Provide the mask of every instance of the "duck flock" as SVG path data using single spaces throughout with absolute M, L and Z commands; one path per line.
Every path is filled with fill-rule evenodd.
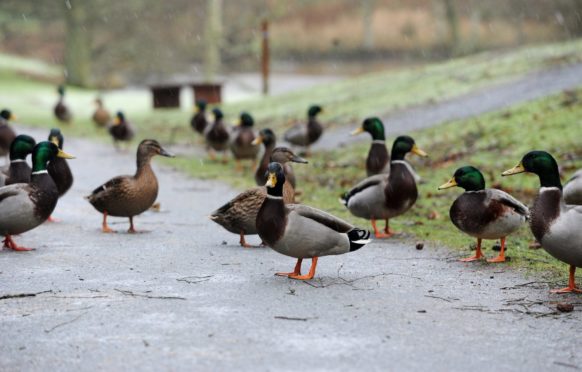
M 193 130 L 203 136 L 211 160 L 221 153 L 222 161 L 227 161 L 229 151 L 235 160 L 237 172 L 244 170 L 243 162 L 251 161 L 251 171 L 257 186 L 244 191 L 225 203 L 209 215 L 210 219 L 230 232 L 239 235 L 241 247 L 251 247 L 245 240 L 246 235 L 258 234 L 263 244 L 280 253 L 298 259 L 293 271 L 276 274 L 299 280 L 308 280 L 314 277 L 319 257 L 356 251 L 371 241 L 372 233 L 318 209 L 297 203 L 295 198 L 297 182 L 291 163 L 308 164 L 308 160 L 295 154 L 289 147 L 277 146 L 277 137 L 271 129 L 265 128 L 255 133 L 253 117 L 249 113 L 241 112 L 239 123 L 232 129 L 225 123 L 222 111 L 218 107 L 211 110 L 211 121 L 207 116 L 207 103 L 199 100 L 190 123 Z M 501 240 L 500 254 L 488 262 L 505 262 L 505 239 L 528 221 L 533 236 L 547 252 L 570 267 L 568 286 L 555 292 L 582 292 L 575 284 L 575 269 L 582 266 L 582 171 L 577 172 L 563 188 L 556 159 L 546 151 L 530 151 L 511 169 L 499 173 L 502 177 L 531 172 L 539 177 L 540 189 L 531 209 L 502 190 L 486 188 L 484 178 L 479 169 L 469 165 L 457 169 L 452 178 L 437 189 L 460 187 L 465 191 L 453 201 L 450 210 L 450 220 L 460 231 L 477 239 L 476 254 L 460 261 L 475 261 L 484 258 L 481 248 L 482 239 Z M 11 126 L 14 116 L 6 109 L 0 113 L 0 156 L 9 156 L 8 166 L 0 172 L 0 233 L 4 238 L 4 247 L 18 251 L 30 250 L 15 243 L 12 236 L 31 230 L 50 219 L 59 198 L 69 190 L 73 183 L 73 176 L 67 162 L 72 156 L 63 151 L 64 138 L 59 128 L 50 130 L 47 141 L 37 142 L 26 134 L 16 135 Z M 405 157 L 410 153 L 423 157 L 427 155 L 409 135 L 396 137 L 389 154 L 387 149 L 383 123 L 378 117 L 366 118 L 352 134 L 369 133 L 373 139 L 366 161 L 366 177 L 340 196 L 340 202 L 355 216 L 370 221 L 375 239 L 390 238 L 394 233 L 388 221 L 407 212 L 418 198 L 417 175 Z M 157 155 L 174 157 L 155 140 L 146 138 L 139 145 L 137 151 L 137 169 L 135 175 L 115 177 L 99 186 L 86 199 L 103 215 L 102 230 L 105 234 L 114 232 L 107 224 L 107 216 L 129 217 L 129 233 L 136 232 L 133 218 L 152 207 L 158 195 L 158 182 L 151 166 L 151 158 Z M 324 128 L 317 118 L 323 109 L 316 104 L 308 108 L 306 123 L 298 124 L 286 132 L 282 138 L 296 148 L 302 148 L 308 157 L 310 147 L 323 135 Z M 97 107 L 92 117 L 96 125 L 108 129 L 116 145 L 133 140 L 134 130 L 121 111 L 112 118 L 100 99 L 95 100 Z M 54 116 L 65 126 L 74 118 L 64 100 L 65 90 L 62 86 L 58 88 L 59 99 L 54 108 Z M 302 274 L 302 259 L 312 259 L 308 274 Z M 384 229 L 378 228 L 378 220 L 384 220 Z M 25 160 L 30 153 L 33 167 Z M 263 152 L 261 159 L 256 161 L 262 146 Z

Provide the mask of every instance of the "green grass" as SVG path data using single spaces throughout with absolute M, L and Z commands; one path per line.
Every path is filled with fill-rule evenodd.
M 450 179 L 457 168 L 464 165 L 474 165 L 482 171 L 489 187 L 501 188 L 509 192 L 527 205 L 531 205 L 539 187 L 538 178 L 530 174 L 503 178 L 500 173 L 516 164 L 525 153 L 533 149 L 545 149 L 555 156 L 565 176 L 569 176 L 577 169 L 582 167 L 582 150 L 579 139 L 582 135 L 582 102 L 567 107 L 563 105 L 563 96 L 559 95 L 525 104 L 502 112 L 488 114 L 474 119 L 452 122 L 433 128 L 412 133 L 418 145 L 431 156 L 424 160 L 410 153 L 407 158 L 423 179 L 419 187 L 419 199 L 416 205 L 406 214 L 391 221 L 391 227 L 415 240 L 439 243 L 470 255 L 469 247 L 475 240 L 457 230 L 449 220 L 448 212 L 453 200 L 463 192 L 460 188 L 437 191 L 437 187 Z M 357 145 L 332 151 L 314 154 L 309 165 L 295 165 L 302 203 L 320 208 L 360 226 L 371 229 L 369 222 L 352 216 L 338 201 L 339 195 L 365 176 L 364 169 L 369 143 L 362 143 Z M 545 273 L 552 279 L 565 278 L 566 265 L 550 257 L 544 250 L 534 250 L 527 248 L 534 238 L 526 226 L 508 238 L 508 256 L 512 258 L 507 265 Z M 231 166 L 213 162 L 190 161 L 184 159 L 173 165 L 197 177 L 225 180 L 242 189 L 254 185 L 253 179 L 234 173 Z M 491 258 L 498 254 L 489 248 L 495 243 L 487 240 L 485 254 Z M 217 200 L 217 207 L 223 202 Z M 582 89 L 577 95 L 582 97 Z

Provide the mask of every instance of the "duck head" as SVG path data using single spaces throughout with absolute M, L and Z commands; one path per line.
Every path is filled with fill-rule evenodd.
M 257 137 L 253 140 L 252 144 L 254 145 L 258 145 L 262 143 L 266 146 L 264 147 L 274 146 L 276 142 L 276 137 L 274 133 L 271 129 L 266 128 L 261 130 L 260 131 Z
M 2 109 L 4 110 L 0 111 L 0 117 L 6 120 L 7 121 L 12 121 L 16 119 L 15 115 L 9 110 L 7 109 Z
M 267 181 L 265 185 L 266 186 L 268 195 L 279 197 L 282 197 L 283 193 L 283 186 L 285 182 L 285 176 L 282 165 L 276 162 L 271 162 L 269 165 L 265 176 L 266 176 Z
M 125 121 L 125 116 L 123 112 L 122 111 L 118 111 L 113 121 L 113 125 L 119 125 Z
M 464 166 L 456 170 L 452 178 L 446 183 L 440 186 L 439 186 L 438 190 L 446 189 L 457 186 L 462 188 L 467 191 L 472 191 L 483 190 L 485 187 L 485 180 L 481 172 L 476 168 L 472 166 Z
M 36 144 L 35 140 L 31 136 L 25 135 L 17 135 L 11 144 L 10 149 L 10 160 L 18 160 L 16 159 L 24 160 L 28 154 L 31 154 Z
M 351 135 L 357 135 L 361 133 L 366 132 L 370 133 L 370 134 L 374 140 L 385 140 L 384 127 L 383 123 L 379 118 L 375 117 L 371 117 L 364 120 L 361 126 L 352 132 Z
M 524 155 L 521 161 L 514 167 L 503 172 L 501 176 L 508 176 L 526 172 L 537 174 L 540 180 L 541 187 L 556 187 L 562 190 L 562 186 L 559 174 L 558 164 L 552 155 L 545 151 L 531 151 Z
M 391 160 L 404 160 L 405 155 L 410 152 L 417 155 L 424 157 L 428 156 L 427 153 L 420 149 L 416 144 L 413 138 L 409 136 L 400 136 L 395 139 L 393 144 L 391 156 Z
M 323 111 L 322 107 L 318 105 L 313 105 L 309 107 L 308 112 L 308 116 L 309 118 L 313 118 Z
M 252 127 L 254 124 L 254 120 L 252 116 L 248 113 L 246 112 L 242 112 L 240 116 L 239 121 L 237 125 L 244 127 Z
M 47 141 L 42 141 L 37 144 L 33 149 L 32 154 L 33 172 L 44 171 L 48 163 L 49 162 L 57 157 L 67 159 L 74 159 L 74 156 L 68 154 L 58 148 L 58 146 L 51 142 Z
M 222 119 L 224 116 L 223 112 L 218 108 L 214 108 L 212 111 L 212 113 L 214 117 L 215 121 Z
M 269 161 L 284 164 L 289 162 L 302 163 L 307 165 L 308 161 L 294 154 L 289 148 L 285 147 L 278 147 L 273 150 Z
M 64 138 L 59 128 L 52 128 L 49 134 L 48 140 L 56 145 L 61 149 L 63 148 Z
M 65 86 L 63 85 L 59 85 L 57 89 L 57 91 L 59 95 L 59 96 L 63 97 L 65 94 Z
M 206 110 L 207 102 L 204 100 L 197 100 L 195 104 L 196 113 L 197 112 L 203 112 Z
M 159 142 L 153 139 L 145 139 L 139 144 L 138 149 L 138 159 L 145 157 L 150 158 L 153 156 L 158 155 L 166 157 L 176 157 L 164 149 L 159 143 Z

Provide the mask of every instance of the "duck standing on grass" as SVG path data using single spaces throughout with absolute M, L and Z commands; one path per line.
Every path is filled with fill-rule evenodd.
M 64 101 L 65 91 L 65 87 L 61 84 L 58 89 L 59 98 L 54 108 L 54 114 L 58 121 L 64 124 L 70 124 L 72 120 L 72 115 L 71 111 Z
M 526 172 L 535 173 L 540 179 L 540 189 L 531 210 L 530 221 L 530 228 L 536 239 L 547 252 L 557 259 L 570 265 L 568 286 L 562 289 L 553 290 L 554 293 L 566 293 L 571 292 L 582 293 L 581 289 L 576 286 L 575 279 L 575 272 L 577 267 L 582 267 L 582 206 L 572 205 L 567 205 L 564 200 L 557 162 L 550 154 L 544 151 L 531 151 L 526 154 L 516 166 L 502 173 L 503 177 Z
M 10 147 L 16 136 L 16 134 L 10 125 L 9 121 L 15 120 L 15 117 L 9 109 L 3 109 L 0 113 L 0 156 L 7 156 L 10 152 Z
M 256 224 L 259 235 L 266 244 L 277 252 L 297 259 L 294 271 L 289 273 L 279 273 L 275 275 L 284 276 L 298 280 L 309 280 L 314 277 L 318 260 L 322 256 L 343 254 L 357 250 L 370 242 L 370 232 L 357 228 L 334 216 L 320 210 L 303 205 L 295 204 L 285 204 L 283 200 L 283 188 L 285 181 L 283 167 L 278 163 L 273 162 L 268 166 L 267 195 L 257 215 Z M 301 265 L 304 258 L 312 258 L 312 263 L 308 274 L 301 276 Z
M 225 163 L 228 161 L 226 151 L 228 149 L 230 136 L 229 132 L 223 120 L 224 115 L 220 109 L 215 108 L 211 111 L 214 117 L 214 120 L 209 130 L 207 130 L 205 136 L 206 142 L 210 152 L 210 157 L 213 161 L 215 158 L 215 152 L 218 151 L 223 152 L 223 162 Z
M 46 221 L 53 211 L 58 201 L 58 189 L 47 171 L 47 163 L 58 157 L 72 159 L 73 157 L 65 153 L 51 142 L 45 141 L 36 145 L 32 153 L 32 161 L 33 165 L 30 184 L 20 183 L 5 186 L 0 188 L 0 235 L 4 236 L 4 247 L 19 251 L 26 251 L 32 249 L 19 246 L 12 240 L 11 236 L 21 234 L 33 229 Z
M 256 220 L 257 214 L 267 194 L 266 186 L 252 188 L 243 192 L 212 213 L 209 218 L 218 224 L 222 226 L 228 231 L 240 235 L 240 245 L 244 247 L 252 247 L 245 241 L 245 235 L 253 235 L 258 233 L 256 227 Z M 276 148 L 273 152 L 271 158 L 283 166 L 289 162 L 304 163 L 308 163 L 306 159 L 296 156 L 293 152 L 287 148 Z M 295 190 L 289 183 L 285 182 L 283 189 L 283 201 L 288 204 L 294 202 Z
M 372 137 L 372 144 L 370 148 L 366 162 L 366 166 L 367 176 L 369 177 L 376 174 L 389 173 L 390 169 L 390 158 L 386 146 L 385 141 L 384 126 L 381 120 L 376 117 L 365 119 L 361 127 L 355 130 L 350 134 L 355 135 L 365 132 L 369 132 Z
M 523 204 L 504 191 L 496 189 L 486 189 L 483 175 L 476 167 L 466 166 L 456 170 L 453 177 L 449 181 L 438 188 L 440 190 L 457 186 L 462 188 L 466 191 L 455 200 L 450 209 L 450 219 L 459 230 L 477 239 L 476 255 L 460 260 L 465 262 L 474 261 L 484 257 L 481 250 L 482 239 L 501 239 L 501 249 L 498 257 L 488 260 L 488 262 L 505 262 L 505 245 L 506 237 L 519 229 L 525 222 L 529 213 L 528 208 Z
M 32 170 L 26 161 L 26 157 L 31 154 L 36 144 L 35 140 L 31 137 L 27 135 L 18 135 L 11 144 L 10 151 L 10 163 L 8 171 L 6 175 L 0 174 L 0 186 L 10 185 L 17 183 L 29 183 L 31 179 L 31 174 Z
M 324 111 L 319 105 L 313 105 L 308 110 L 308 119 L 306 125 L 300 124 L 296 125 L 288 130 L 284 135 L 284 140 L 295 146 L 299 146 L 306 147 L 306 153 L 310 154 L 310 146 L 320 138 L 323 132 L 323 127 L 317 119 L 317 115 Z
M 241 160 L 252 160 L 253 164 L 251 169 L 255 167 L 256 159 L 259 150 L 258 146 L 253 145 L 255 138 L 255 134 L 253 130 L 254 120 L 250 114 L 244 112 L 241 113 L 239 121 L 232 134 L 234 136 L 230 148 L 236 163 L 236 170 L 238 171 L 242 170 Z
M 206 110 L 207 102 L 204 100 L 198 100 L 195 104 L 195 113 L 192 117 L 190 123 L 193 130 L 202 135 L 204 135 L 208 122 L 206 116 Z
M 108 110 L 105 109 L 101 98 L 96 98 L 95 103 L 97 107 L 92 116 L 92 120 L 93 120 L 97 127 L 101 128 L 106 127 L 109 122 L 110 122 L 111 116 Z
M 252 143 L 253 145 L 257 146 L 262 143 L 264 146 L 264 151 L 261 159 L 255 172 L 255 181 L 258 186 L 264 186 L 266 181 L 265 176 L 272 152 L 276 145 L 276 137 L 274 133 L 271 129 L 266 128 L 261 130 L 258 135 Z M 294 182 L 295 180 L 293 175 L 293 187 L 295 187 Z M 287 167 L 292 167 L 288 164 L 286 164 Z
M 112 137 L 114 141 L 114 146 L 118 149 L 118 142 L 122 141 L 124 142 L 128 142 L 132 140 L 134 136 L 134 131 L 131 124 L 127 120 L 123 112 L 119 111 L 113 121 L 109 126 L 109 132 Z
M 352 214 L 358 217 L 369 219 L 373 227 L 376 238 L 388 238 L 396 233 L 389 228 L 389 219 L 403 214 L 415 204 L 418 194 L 415 178 L 415 173 L 409 164 L 405 160 L 405 155 L 410 152 L 426 158 L 426 153 L 417 147 L 414 140 L 408 136 L 399 136 L 394 142 L 392 149 L 389 174 L 380 174 L 366 178 L 349 191 L 342 195 L 340 202 L 345 205 Z M 380 233 L 376 224 L 376 219 L 386 219 L 384 233 Z
M 95 209 L 103 214 L 102 231 L 105 233 L 115 232 L 107 225 L 107 216 L 128 217 L 130 222 L 129 233 L 136 233 L 133 222 L 133 217 L 138 215 L 149 209 L 154 203 L 158 194 L 158 182 L 151 166 L 151 158 L 156 155 L 168 157 L 175 157 L 173 155 L 164 150 L 156 140 L 146 139 L 139 144 L 137 152 L 137 170 L 134 176 L 119 176 L 113 178 L 97 188 L 86 199 L 92 204 Z

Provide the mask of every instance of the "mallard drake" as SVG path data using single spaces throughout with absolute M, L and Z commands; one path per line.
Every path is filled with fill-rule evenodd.
M 9 121 L 15 120 L 15 117 L 9 109 L 3 109 L 0 113 L 0 156 L 4 156 L 9 155 L 11 143 L 15 140 L 16 135 L 9 123 Z
M 563 192 L 564 200 L 566 204 L 577 205 L 582 205 L 582 170 L 578 170 L 568 181 L 564 186 Z
M 289 273 L 277 273 L 277 275 L 299 280 L 309 280 L 314 277 L 318 260 L 322 256 L 343 254 L 357 250 L 370 242 L 370 232 L 360 229 L 332 215 L 317 209 L 303 205 L 293 204 L 285 204 L 283 200 L 283 188 L 285 181 L 284 171 L 281 165 L 273 162 L 268 166 L 267 195 L 261 206 L 257 215 L 256 223 L 258 234 L 267 245 L 280 253 L 297 259 L 294 271 Z M 311 267 L 307 275 L 301 275 L 301 265 L 304 258 L 312 258 Z
M 212 213 L 209 218 L 223 227 L 230 232 L 240 235 L 240 245 L 244 247 L 252 247 L 245 240 L 245 235 L 253 235 L 257 233 L 255 220 L 259 209 L 267 194 L 265 186 L 248 189 L 240 194 Z M 282 164 L 289 162 L 308 163 L 305 159 L 295 155 L 292 151 L 287 148 L 276 148 L 273 152 L 273 159 Z M 294 203 L 294 188 L 290 185 L 286 184 L 283 189 L 283 199 L 285 203 Z
M 86 199 L 92 204 L 95 209 L 103 214 L 102 231 L 106 233 L 114 232 L 107 224 L 107 216 L 128 217 L 130 222 L 129 233 L 136 233 L 133 222 L 133 217 L 138 215 L 149 209 L 154 203 L 158 194 L 158 182 L 151 166 L 151 158 L 156 155 L 168 157 L 175 157 L 160 146 L 156 140 L 146 139 L 139 144 L 137 151 L 137 170 L 134 176 L 118 176 L 113 178 L 97 188 Z
M 117 147 L 119 141 L 123 141 L 128 142 L 132 140 L 134 136 L 134 131 L 131 124 L 126 118 L 123 112 L 119 111 L 113 121 L 109 126 L 109 132 L 113 139 L 115 147 Z
M 59 99 L 57 103 L 54 108 L 54 115 L 61 123 L 68 124 L 72 121 L 72 114 L 68 106 L 64 103 L 65 88 L 62 84 L 58 88 Z
M 253 130 L 254 120 L 252 116 L 248 113 L 245 112 L 241 113 L 239 121 L 232 134 L 234 136 L 230 148 L 236 163 L 236 168 L 241 169 L 240 161 L 242 160 L 249 159 L 255 162 L 259 150 L 258 146 L 253 145 L 253 141 L 255 140 L 255 134 Z
M 203 135 L 206 129 L 208 122 L 206 116 L 206 110 L 207 102 L 204 100 L 198 100 L 195 104 L 195 113 L 192 117 L 190 122 L 191 128 L 200 134 Z
M 505 262 L 505 241 L 507 236 L 518 230 L 526 221 L 529 211 L 526 206 L 504 191 L 496 189 L 486 189 L 484 176 L 477 168 L 470 166 L 465 166 L 456 170 L 453 177 L 449 181 L 438 188 L 440 190 L 458 186 L 466 190 L 452 204 L 449 214 L 452 222 L 461 231 L 477 239 L 476 255 L 460 260 L 466 262 L 477 260 L 484 257 L 481 250 L 482 239 L 501 239 L 501 249 L 498 257 L 488 260 L 488 262 Z
M 349 191 L 344 194 L 340 200 L 349 210 L 355 216 L 371 220 L 376 238 L 390 238 L 394 233 L 389 226 L 389 220 L 406 212 L 415 204 L 418 194 L 414 171 L 405 159 L 405 155 L 409 152 L 425 157 L 426 153 L 417 147 L 414 140 L 408 136 L 400 136 L 395 139 L 392 149 L 389 175 L 381 174 L 366 178 Z M 376 225 L 376 219 L 386 219 L 384 234 L 380 233 Z
M 223 157 L 223 161 L 227 160 L 225 151 L 229 148 L 229 139 L 230 137 L 229 132 L 223 120 L 224 115 L 220 109 L 215 108 L 211 111 L 214 117 L 214 120 L 209 130 L 206 131 L 205 137 L 207 145 L 212 151 L 221 151 L 224 152 Z M 210 156 L 213 158 L 216 156 L 211 152 Z
M 45 222 L 53 211 L 58 201 L 58 191 L 54 182 L 47 172 L 47 163 L 58 157 L 71 159 L 73 157 L 65 153 L 52 143 L 45 141 L 36 145 L 32 154 L 33 170 L 30 183 L 19 183 L 6 186 L 0 188 L 0 235 L 5 237 L 3 242 L 5 247 L 18 251 L 25 251 L 31 249 L 19 246 L 12 240 L 11 236 L 20 234 L 30 230 Z
M 562 187 L 557 162 L 550 154 L 544 151 L 531 151 L 526 154 L 516 166 L 502 173 L 503 177 L 526 172 L 535 173 L 540 179 L 540 191 L 534 202 L 530 215 L 530 228 L 536 239 L 547 252 L 557 259 L 570 265 L 568 287 L 552 291 L 559 293 L 574 292 L 582 294 L 582 290 L 577 287 L 575 281 L 575 272 L 577 267 L 582 267 L 582 222 L 582 206 L 565 204 L 562 191 Z
M 317 121 L 317 115 L 324 110 L 318 105 L 313 105 L 308 110 L 308 119 L 306 125 L 298 124 L 287 131 L 284 135 L 285 140 L 293 145 L 307 147 L 307 152 L 309 152 L 309 147 L 319 139 L 323 132 L 323 126 Z
M 255 181 L 257 185 L 262 186 L 264 185 L 266 181 L 265 176 L 272 152 L 276 145 L 276 137 L 274 133 L 271 129 L 266 128 L 261 130 L 258 135 L 252 143 L 252 144 L 256 146 L 262 143 L 264 146 L 264 152 L 257 168 L 255 172 Z M 293 178 L 294 181 L 294 175 Z
M 370 148 L 366 162 L 366 166 L 367 176 L 370 176 L 383 173 L 388 173 L 390 169 L 390 158 L 386 146 L 385 141 L 384 126 L 381 120 L 376 117 L 365 119 L 361 127 L 353 131 L 351 135 L 356 135 L 367 131 L 372 137 L 372 144 Z
M 97 107 L 92 116 L 92 120 L 93 120 L 97 127 L 106 127 L 110 121 L 111 120 L 111 116 L 108 110 L 105 109 L 101 98 L 96 98 L 95 103 Z
M 73 176 L 70 168 L 65 158 L 56 158 L 47 165 L 47 170 L 57 186 L 59 197 L 62 197 L 71 187 L 73 183 Z M 52 128 L 49 134 L 48 140 L 58 146 L 59 149 L 63 150 L 64 138 L 59 128 Z
M 27 135 L 18 135 L 11 144 L 10 153 L 10 165 L 7 174 L 4 176 L 0 175 L 0 186 L 10 185 L 17 183 L 30 183 L 32 170 L 26 161 L 26 157 L 31 154 L 36 144 L 35 139 Z

